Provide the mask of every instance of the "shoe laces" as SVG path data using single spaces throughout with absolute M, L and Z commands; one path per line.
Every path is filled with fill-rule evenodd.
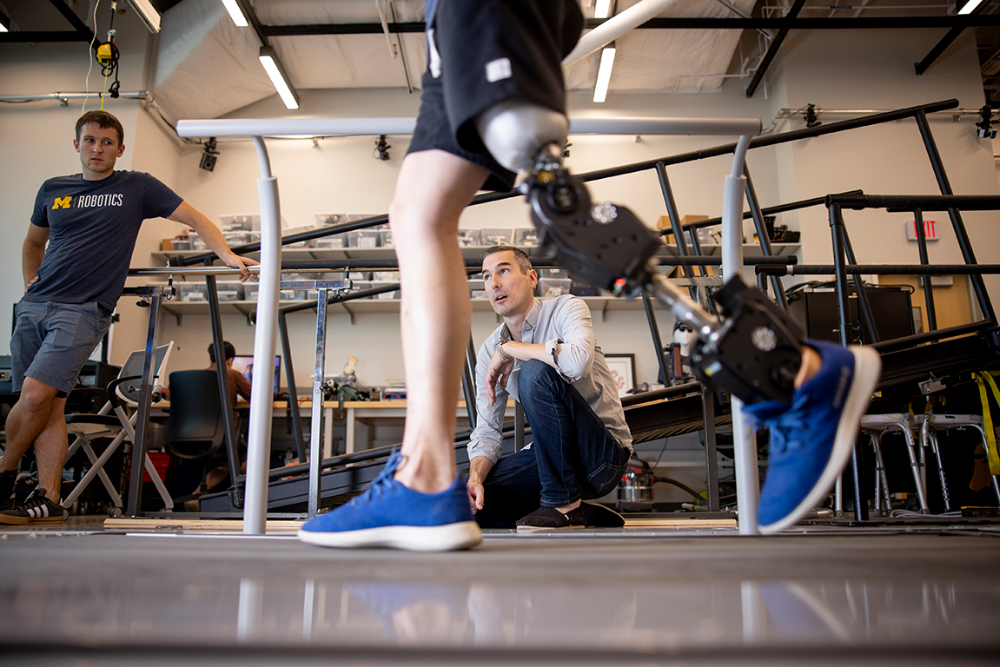
M 383 470 L 371 483 L 368 489 L 363 493 L 351 500 L 349 504 L 355 506 L 359 506 L 363 504 L 368 504 L 384 496 L 396 470 L 402 463 L 405 460 L 398 452 L 393 454 L 387 462 Z
M 761 420 L 762 424 L 768 427 L 770 434 L 770 443 L 769 448 L 772 453 L 782 454 L 787 451 L 800 449 L 806 444 L 804 438 L 792 436 L 801 434 L 807 427 L 806 414 L 802 409 L 809 399 L 804 393 L 795 398 L 787 411 L 771 419 Z
M 36 488 L 26 499 L 20 506 L 21 508 L 26 510 L 42 506 L 46 503 L 48 499 L 45 495 L 45 490 Z

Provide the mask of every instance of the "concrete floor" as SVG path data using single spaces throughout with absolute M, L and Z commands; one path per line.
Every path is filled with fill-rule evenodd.
M 812 528 L 767 538 L 739 536 L 735 529 L 630 527 L 559 535 L 488 532 L 482 545 L 466 553 L 418 554 L 381 550 L 337 551 L 299 544 L 288 529 L 261 537 L 226 534 L 195 534 L 167 526 L 154 533 L 105 531 L 102 520 L 73 518 L 61 527 L 0 529 L 0 665 L 264 665 L 297 664 L 506 665 L 657 664 L 726 665 L 928 664 L 997 665 L 1000 657 L 1000 525 L 955 526 L 918 524 L 889 528 Z

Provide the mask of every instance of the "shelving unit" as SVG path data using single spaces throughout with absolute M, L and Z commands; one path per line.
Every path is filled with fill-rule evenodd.
M 372 248 L 346 248 L 342 249 L 298 248 L 284 249 L 282 255 L 284 259 L 297 260 L 378 260 L 395 259 L 394 249 L 390 247 Z M 329 304 L 328 311 L 329 315 L 345 314 L 350 316 L 352 325 L 356 315 L 361 314 L 399 312 L 400 299 L 375 299 L 354 300 L 346 303 Z M 601 297 L 582 297 L 594 313 L 600 313 L 603 321 L 609 312 L 643 310 L 642 300 L 599 296 Z M 206 315 L 210 312 L 208 302 L 170 300 L 162 302 L 162 310 L 181 321 L 183 315 Z M 220 314 L 241 314 L 249 321 L 256 309 L 256 301 L 224 301 L 220 303 Z M 203 250 L 190 251 L 152 252 L 153 259 L 165 265 L 170 258 L 205 254 Z M 772 244 L 772 251 L 779 256 L 794 254 L 800 248 L 800 244 Z M 462 248 L 465 259 L 478 259 L 487 246 L 466 246 Z M 488 299 L 472 299 L 473 312 L 493 312 Z M 714 256 L 721 253 L 721 246 L 717 244 L 703 244 L 701 248 L 704 255 Z M 744 244 L 745 256 L 761 256 L 760 246 L 755 244 Z M 532 246 L 521 248 L 532 258 L 541 257 L 540 248 Z M 664 246 L 661 256 L 672 254 L 671 249 L 676 253 L 676 246 Z M 281 301 L 279 307 L 301 303 L 301 301 Z
M 375 248 L 349 248 L 335 249 L 313 248 L 283 248 L 282 255 L 284 259 L 299 260 L 307 259 L 320 260 L 395 260 L 395 252 L 393 247 L 377 247 Z M 187 251 L 159 251 L 152 253 L 153 259 L 165 265 L 170 257 L 187 257 L 206 254 L 206 250 Z M 791 255 L 798 251 L 800 244 L 788 244 L 776 243 L 771 245 L 773 253 L 778 256 Z M 464 246 L 461 250 L 465 259 L 478 259 L 488 246 Z M 721 254 L 721 244 L 701 244 L 703 255 L 712 256 Z M 756 244 L 744 244 L 744 255 L 749 256 L 761 256 L 760 246 Z M 535 246 L 521 247 L 531 258 L 541 257 L 540 247 Z M 666 245 L 660 255 L 676 254 L 676 245 Z M 250 253 L 249 256 L 255 257 L 258 253 Z

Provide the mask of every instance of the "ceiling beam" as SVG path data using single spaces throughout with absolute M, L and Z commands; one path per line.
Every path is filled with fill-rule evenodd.
M 915 64 L 915 69 L 917 76 L 921 76 L 960 34 L 964 31 L 965 27 L 953 27 L 932 49 L 923 60 Z M 988 0 L 979 4 L 968 16 L 978 16 L 989 2 Z
M 71 25 L 81 38 L 85 38 L 89 42 L 94 36 L 93 32 L 77 15 L 74 11 L 65 4 L 64 0 L 50 0 L 50 2 L 56 10 L 60 12 L 63 16 Z
M 1000 14 L 963 16 L 860 17 L 856 18 L 656 18 L 639 25 L 637 29 L 670 30 L 717 29 L 730 30 L 825 30 L 957 28 L 984 26 L 1000 26 Z M 244 0 L 239 0 L 263 45 L 269 45 L 269 38 L 278 37 L 337 35 L 384 34 L 381 23 L 322 24 L 310 25 L 262 25 L 251 8 L 247 8 Z M 61 0 L 50 0 L 61 12 L 71 14 L 82 28 L 72 31 L 47 31 L 0 33 L 0 42 L 54 42 L 91 41 L 93 34 Z M 424 33 L 424 22 L 397 22 L 387 24 L 390 33 Z M 586 23 L 589 29 L 604 23 L 605 19 L 589 19 Z
M 862 17 L 856 18 L 802 18 L 796 17 L 754 18 L 656 18 L 639 25 L 637 29 L 674 30 L 712 29 L 742 30 L 746 29 L 761 30 L 803 29 L 814 30 L 847 29 L 945 28 L 986 26 L 1000 26 L 1000 15 L 961 16 Z M 260 25 L 261 33 L 268 37 L 278 37 L 322 35 L 382 34 L 384 30 L 380 23 L 352 23 L 346 24 L 282 25 Z M 424 22 L 397 22 L 387 24 L 390 33 L 422 33 L 426 30 Z M 593 29 L 604 23 L 607 19 L 587 19 L 586 28 Z
M 773 38 L 766 52 L 763 56 L 746 91 L 746 98 L 751 98 L 764 76 L 769 65 L 773 60 L 777 52 L 790 29 L 788 28 L 781 28 Z M 796 0 L 786 15 L 787 18 L 795 18 L 807 0 Z

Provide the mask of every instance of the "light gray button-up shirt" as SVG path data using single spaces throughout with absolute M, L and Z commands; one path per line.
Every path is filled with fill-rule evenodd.
M 604 423 L 610 433 L 624 446 L 631 450 L 632 439 L 614 381 L 593 332 L 590 309 L 583 300 L 571 295 L 565 295 L 542 301 L 536 299 L 523 324 L 521 342 L 545 345 L 549 365 L 558 370 L 564 379 L 575 388 Z M 468 447 L 469 460 L 483 455 L 495 463 L 500 457 L 502 445 L 502 427 L 508 396 L 518 399 L 517 388 L 518 373 L 523 362 L 515 359 L 513 371 L 508 380 L 506 389 L 496 386 L 496 403 L 490 407 L 484 387 L 486 372 L 498 341 L 512 338 L 504 323 L 495 330 L 479 349 L 476 372 L 478 421 Z

